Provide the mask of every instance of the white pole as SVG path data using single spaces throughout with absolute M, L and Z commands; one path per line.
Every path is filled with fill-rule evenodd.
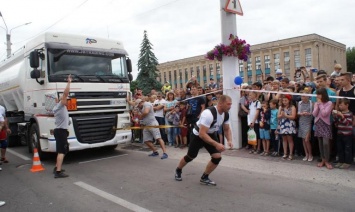
M 232 131 L 232 139 L 234 148 L 238 149 L 242 147 L 241 132 L 241 122 L 238 116 L 240 92 L 234 89 L 229 89 L 235 87 L 234 78 L 239 75 L 238 60 L 236 57 L 231 57 L 223 56 L 222 60 L 223 76 L 223 88 L 228 89 L 224 93 L 232 98 L 232 106 L 230 112 L 230 124 Z M 220 0 L 221 18 L 221 29 L 222 43 L 226 45 L 230 44 L 229 38 L 230 34 L 236 35 L 237 30 L 236 23 L 236 15 L 232 13 L 229 13 L 224 10 L 227 0 Z M 225 142 L 226 146 L 228 144 Z

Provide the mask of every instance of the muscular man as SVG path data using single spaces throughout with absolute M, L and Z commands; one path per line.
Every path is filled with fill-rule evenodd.
M 228 145 L 231 149 L 233 147 L 232 140 L 231 131 L 229 126 L 229 122 L 226 118 L 226 115 L 230 109 L 232 104 L 232 101 L 230 97 L 222 94 L 216 107 L 215 105 L 216 113 L 216 121 L 213 116 L 212 109 L 206 109 L 201 113 L 201 117 L 197 122 L 192 134 L 191 135 L 191 142 L 186 156 L 181 159 L 176 169 L 175 175 L 175 179 L 179 181 L 183 180 L 181 176 L 183 167 L 185 166 L 195 158 L 197 157 L 200 148 L 205 147 L 211 156 L 211 160 L 209 161 L 203 174 L 201 177 L 200 182 L 201 184 L 210 185 L 216 185 L 216 183 L 209 179 L 209 175 L 215 170 L 219 163 L 221 159 L 221 154 L 225 149 L 224 145 L 219 142 L 216 133 L 218 131 L 219 127 L 223 125 L 225 135 L 227 139 Z
M 62 164 L 64 159 L 65 153 L 66 155 L 69 151 L 69 144 L 67 139 L 68 135 L 69 120 L 69 116 L 67 108 L 67 100 L 70 90 L 70 84 L 72 80 L 72 78 L 70 74 L 67 79 L 67 84 L 62 96 L 57 102 L 56 106 L 53 109 L 54 114 L 55 118 L 55 124 L 56 128 L 54 130 L 54 136 L 56 141 L 56 145 L 57 157 L 56 166 L 53 171 L 54 174 L 54 178 L 64 178 L 70 176 L 66 174 L 65 174 L 63 169 L 62 168 Z
M 6 116 L 6 111 L 4 107 L 0 105 L 0 121 L 1 125 L 0 130 L 0 143 L 1 153 L 1 157 L 0 166 L 2 162 L 6 163 L 10 162 L 6 159 L 6 151 L 8 146 L 7 137 L 8 134 L 11 134 L 11 131 L 8 126 L 8 122 Z M 0 170 L 1 172 L 1 167 Z
M 158 151 L 157 150 L 153 144 L 154 139 L 158 141 L 163 151 L 163 155 L 162 155 L 161 159 L 167 159 L 168 157 L 166 150 L 164 141 L 162 140 L 160 132 L 158 128 L 145 128 L 147 129 L 143 129 L 143 140 L 146 145 L 153 151 L 149 156 L 155 157 L 159 155 Z M 153 106 L 150 102 L 146 102 L 141 99 L 137 99 L 135 102 L 136 107 L 140 110 L 141 114 L 140 112 L 139 119 L 143 122 L 142 124 L 146 126 L 159 126 L 159 124 L 155 117 Z

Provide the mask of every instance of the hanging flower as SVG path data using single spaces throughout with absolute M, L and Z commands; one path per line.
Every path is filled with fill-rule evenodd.
M 210 60 L 214 60 L 217 59 L 218 61 L 222 61 L 222 59 L 223 55 L 231 57 L 232 56 L 236 57 L 241 60 L 246 61 L 247 61 L 250 54 L 250 45 L 245 42 L 247 41 L 238 38 L 238 37 L 231 34 L 230 35 L 229 40 L 231 41 L 230 45 L 226 46 L 227 45 L 222 44 L 215 46 L 215 48 L 207 53 L 206 58 Z

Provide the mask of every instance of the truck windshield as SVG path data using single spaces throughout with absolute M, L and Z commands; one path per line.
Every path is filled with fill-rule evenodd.
M 126 60 L 125 55 L 115 53 L 98 51 L 84 50 L 60 49 L 48 49 L 48 59 L 49 81 L 52 82 L 64 81 L 63 75 L 73 74 L 74 81 L 88 82 L 128 82 L 128 79 L 126 65 Z

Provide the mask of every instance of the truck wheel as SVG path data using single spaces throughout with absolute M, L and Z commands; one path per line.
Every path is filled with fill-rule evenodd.
M 41 160 L 44 160 L 48 158 L 48 153 L 45 153 L 41 151 L 41 148 L 39 138 L 39 132 L 38 127 L 36 123 L 35 123 L 31 125 L 29 136 L 29 140 L 28 144 L 29 152 L 32 153 L 33 153 L 34 148 L 37 148 L 38 153 Z

